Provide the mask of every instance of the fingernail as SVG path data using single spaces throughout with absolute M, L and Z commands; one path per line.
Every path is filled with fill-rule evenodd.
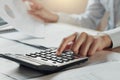
M 28 1 L 26 1 L 24 2 L 28 10 L 31 10 L 31 5 L 32 5 L 34 4 Z
M 56 55 L 59 56 L 60 54 L 60 52 L 58 51 L 56 51 Z
M 56 54 L 60 53 L 58 52 L 60 51 L 56 51 Z

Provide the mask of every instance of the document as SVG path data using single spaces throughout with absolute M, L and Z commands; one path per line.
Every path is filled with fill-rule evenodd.
M 117 62 L 108 62 L 95 65 L 81 68 L 70 70 L 65 72 L 59 73 L 52 75 L 39 78 L 33 79 L 28 79 L 31 80 L 119 80 L 120 78 L 120 63 L 119 61 Z
M 42 21 L 38 20 L 37 20 L 30 15 L 28 14 L 27 10 L 28 10 L 25 3 L 21 0 L 0 0 L 0 18 L 1 16 L 3 20 L 4 19 L 7 23 L 8 21 L 8 24 L 12 26 L 16 29 L 27 34 L 37 37 L 44 37 L 44 23 Z
M 1 73 L 0 74 L 0 80 L 18 80 L 15 78 L 11 77 L 8 75 Z

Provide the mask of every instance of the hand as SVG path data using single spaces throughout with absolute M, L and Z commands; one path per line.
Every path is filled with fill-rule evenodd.
M 42 4 L 36 0 L 22 0 L 24 1 L 28 1 L 33 4 L 30 5 L 31 8 L 32 9 L 27 12 L 36 18 L 44 21 L 45 22 L 57 22 L 58 20 L 58 15 L 56 14 L 54 14 L 42 6 Z
M 97 37 L 95 36 L 90 35 L 84 32 L 79 35 L 78 33 L 75 33 L 63 39 L 63 40 L 59 48 L 58 49 L 56 54 L 59 55 L 61 55 L 62 52 L 69 49 L 73 51 L 75 54 L 83 56 L 92 56 L 97 51 L 104 50 L 102 49 L 109 48 L 112 44 L 112 42 L 109 36 L 108 35 L 98 36 Z

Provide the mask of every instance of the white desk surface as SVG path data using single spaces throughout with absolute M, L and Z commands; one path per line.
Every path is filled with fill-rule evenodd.
M 48 47 L 58 47 L 62 39 L 67 36 L 73 33 L 74 32 L 82 32 L 84 31 L 94 35 L 94 34 L 98 33 L 96 31 L 85 29 L 73 26 L 72 25 L 62 24 L 58 23 L 60 24 L 50 24 L 46 26 L 45 38 L 36 38 L 23 34 L 19 32 L 15 32 L 3 34 L 0 34 L 0 53 L 14 53 L 12 54 L 19 53 L 23 54 L 27 53 L 39 51 L 40 50 L 29 46 L 12 41 L 4 39 L 3 38 L 3 37 L 11 39 L 20 40 L 22 42 L 23 42 L 36 45 L 42 45 Z M 0 73 L 3 73 L 19 80 L 24 80 L 28 79 L 33 80 L 50 80 L 58 74 L 61 74 L 59 73 L 58 73 L 43 77 L 39 77 L 40 75 L 41 74 L 37 71 L 32 70 L 25 68 L 21 69 L 19 68 L 19 64 L 16 63 L 2 58 L 0 58 L 0 65 L 1 63 L 0 69 Z M 116 57 L 119 57 L 117 53 L 106 51 L 102 51 L 100 52 L 99 52 L 95 55 L 90 58 L 89 61 L 78 67 L 81 67 L 96 64 L 105 62 L 110 61 L 115 61 L 117 59 Z M 109 59 L 111 58 L 110 55 L 115 56 L 115 58 Z

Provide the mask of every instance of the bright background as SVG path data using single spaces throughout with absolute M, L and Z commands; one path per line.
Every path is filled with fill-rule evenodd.
M 87 0 L 40 0 L 44 5 L 45 7 L 51 10 L 56 11 L 61 11 L 59 12 L 63 11 L 61 12 L 72 13 L 80 13 L 84 12 L 87 2 Z
M 85 10 L 88 2 L 88 0 L 38 0 L 49 10 L 51 10 L 57 12 L 62 12 L 69 13 L 72 14 L 70 13 L 79 14 L 84 13 Z M 100 29 L 100 31 L 104 30 L 105 26 L 107 26 L 107 16 L 105 13 L 105 16 L 102 21 L 98 28 L 99 31 Z

